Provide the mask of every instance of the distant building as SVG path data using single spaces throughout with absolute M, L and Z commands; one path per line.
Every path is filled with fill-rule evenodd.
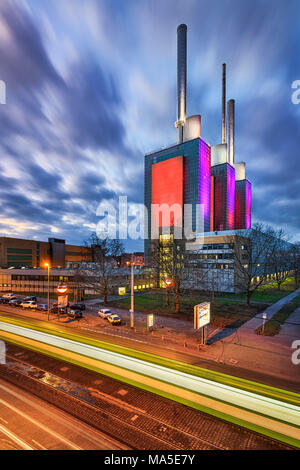
M 47 269 L 37 268 L 24 268 L 22 269 L 12 268 L 0 269 L 0 292 L 14 292 L 16 295 L 26 293 L 38 294 L 46 297 L 48 292 L 48 274 Z M 56 293 L 56 289 L 59 283 L 63 282 L 68 284 L 70 292 L 70 300 L 81 300 L 87 295 L 95 295 L 96 292 L 79 284 L 77 278 L 75 269 L 61 268 L 52 268 L 49 273 L 49 285 L 51 293 Z M 155 270 L 150 268 L 145 268 L 141 266 L 135 266 L 134 271 L 134 291 L 139 292 L 149 290 L 156 287 L 157 283 L 157 275 Z M 113 294 L 118 295 L 125 295 L 130 293 L 131 272 L 130 268 L 116 268 L 112 272 L 112 279 L 110 285 Z
M 131 264 L 132 260 L 136 266 L 144 266 L 144 253 L 142 252 L 135 252 L 131 253 L 125 253 L 121 255 L 120 260 L 120 264 L 119 262 L 120 267 L 127 267 Z
M 66 244 L 64 239 L 49 238 L 48 242 L 24 239 L 5 237 L 0 237 L 0 267 L 5 268 L 16 267 L 44 267 L 46 262 L 52 267 L 65 267 L 83 263 L 87 263 L 92 261 L 92 250 L 88 247 Z

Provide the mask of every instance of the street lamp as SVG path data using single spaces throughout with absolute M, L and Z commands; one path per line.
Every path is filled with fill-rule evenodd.
M 45 263 L 45 267 L 49 268 L 48 269 L 48 320 L 49 322 L 50 312 L 50 277 L 49 275 L 50 271 L 50 267 L 49 263 Z
M 68 304 L 68 295 L 67 295 L 69 291 L 68 285 L 62 282 L 60 283 L 59 283 L 56 289 L 57 294 L 60 296 L 62 296 L 63 304 L 66 308 Z M 58 319 L 60 319 L 60 312 L 59 297 L 58 300 Z
M 132 255 L 131 268 L 131 299 L 130 318 L 130 327 L 133 328 L 134 326 L 134 266 L 133 257 Z
M 167 290 L 167 305 L 171 304 L 170 303 L 169 296 L 170 292 L 170 288 L 171 288 L 173 284 L 173 280 L 171 279 L 165 279 L 165 282 L 164 280 Z

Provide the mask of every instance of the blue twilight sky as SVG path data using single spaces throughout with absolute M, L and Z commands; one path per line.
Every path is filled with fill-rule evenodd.
M 247 175 L 253 186 L 253 221 L 263 221 L 285 229 L 295 239 L 300 239 L 300 173 L 299 169 L 300 105 L 291 104 L 292 82 L 300 79 L 300 0 L 12 0 L 0 0 L 0 79 L 5 81 L 7 89 L 6 105 L 0 105 L 0 202 L 0 235 L 32 238 L 47 240 L 48 236 L 63 237 L 70 243 L 80 243 L 86 240 L 100 218 L 95 215 L 98 204 L 126 194 L 130 203 L 143 203 L 143 177 L 144 153 L 176 141 L 174 122 L 176 118 L 176 29 L 178 24 L 186 23 L 188 27 L 188 114 L 202 114 L 202 136 L 211 145 L 220 143 L 221 127 L 221 63 L 227 62 L 227 97 L 236 99 L 236 160 L 247 162 Z M 128 249 L 143 249 L 143 242 L 128 243 Z

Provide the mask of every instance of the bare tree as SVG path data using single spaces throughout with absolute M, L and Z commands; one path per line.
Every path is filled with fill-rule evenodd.
M 246 238 L 243 232 L 238 233 L 236 237 L 232 236 L 232 243 L 234 247 L 235 279 L 235 287 L 246 294 L 246 304 L 249 305 L 251 297 L 258 287 L 265 282 L 270 271 L 274 230 L 270 227 L 256 222 Z
M 117 264 L 119 258 L 124 251 L 122 244 L 116 239 L 100 239 L 94 232 L 85 244 L 87 246 L 91 248 L 93 256 L 93 263 L 90 264 L 88 268 L 79 268 L 75 276 L 77 281 L 81 286 L 94 291 L 102 296 L 104 304 L 107 304 L 108 296 L 112 291 Z
M 186 290 L 191 290 L 195 285 L 197 278 L 195 266 L 193 263 L 193 255 L 189 254 L 188 256 L 185 250 L 185 241 L 182 239 L 175 239 L 171 233 L 171 235 L 166 237 L 162 236 L 159 240 L 152 240 L 152 252 L 151 256 L 152 260 L 152 266 L 157 268 L 158 276 L 158 283 L 162 286 L 166 279 L 171 280 L 172 282 L 168 289 L 174 295 L 175 301 L 175 312 L 179 314 L 181 297 Z
M 293 271 L 295 283 L 295 288 L 297 289 L 299 285 L 300 271 L 300 242 L 297 242 L 290 245 L 290 266 L 292 271 Z
M 288 243 L 288 238 L 286 233 L 281 229 L 277 230 L 273 230 L 272 237 L 271 245 L 270 262 L 272 268 L 279 291 L 282 284 L 290 274 L 290 266 L 291 262 L 290 257 L 290 247 Z

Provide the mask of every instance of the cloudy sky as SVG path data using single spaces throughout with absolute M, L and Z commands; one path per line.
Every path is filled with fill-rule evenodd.
M 100 202 L 113 200 L 120 195 L 127 195 L 130 203 L 143 203 L 143 169 L 145 152 L 175 142 L 176 98 L 176 29 L 178 24 L 186 23 L 188 27 L 188 114 L 202 114 L 202 136 L 211 145 L 220 143 L 221 127 L 221 63 L 227 62 L 227 97 L 236 99 L 236 160 L 247 162 L 247 174 L 253 185 L 253 221 L 263 221 L 285 229 L 296 239 L 300 239 L 300 105 L 291 103 L 292 81 L 300 79 L 300 1 L 294 0 L 71 0 L 0 0 L 0 79 L 6 82 L 6 105 L 0 105 L 0 198 L 1 202 L 0 235 L 47 240 L 48 236 L 65 238 L 69 243 L 80 243 L 87 239 L 99 219 L 95 212 Z M 143 242 L 130 242 L 128 249 L 142 249 Z

